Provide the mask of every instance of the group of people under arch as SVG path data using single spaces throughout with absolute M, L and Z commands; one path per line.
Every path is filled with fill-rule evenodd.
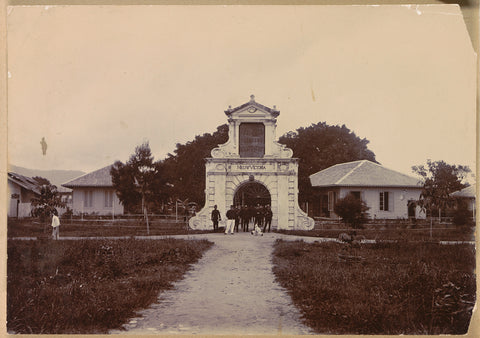
M 257 204 L 256 206 L 250 205 L 237 206 L 231 205 L 230 209 L 226 213 L 227 220 L 233 221 L 233 226 L 232 233 L 241 231 L 248 232 L 251 225 L 253 230 L 257 225 L 259 228 L 263 228 L 263 232 L 271 232 L 271 225 L 273 214 L 269 204 L 263 205 Z M 211 219 L 213 223 L 213 227 L 215 232 L 219 231 L 219 223 L 222 219 L 216 204 L 211 214 Z M 225 232 L 227 233 L 229 229 L 226 227 Z

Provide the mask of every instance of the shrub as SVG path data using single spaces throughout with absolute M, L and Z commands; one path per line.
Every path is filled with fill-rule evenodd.
M 472 224 L 471 216 L 471 212 L 468 208 L 467 203 L 463 200 L 459 199 L 457 203 L 457 207 L 454 211 L 452 220 L 453 224 L 459 226 L 466 225 L 468 226 Z
M 338 200 L 334 207 L 334 212 L 341 217 L 344 223 L 349 225 L 353 228 L 362 228 L 364 223 L 366 222 L 368 218 L 366 212 L 369 208 L 364 201 L 355 197 L 351 194 L 349 194 L 343 198 Z

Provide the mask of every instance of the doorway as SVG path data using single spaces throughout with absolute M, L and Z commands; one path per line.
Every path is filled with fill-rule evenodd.
M 240 186 L 237 190 L 234 196 L 234 205 L 240 205 L 255 206 L 259 204 L 263 206 L 266 205 L 271 205 L 271 196 L 267 188 L 263 185 L 259 183 L 255 182 L 249 182 Z

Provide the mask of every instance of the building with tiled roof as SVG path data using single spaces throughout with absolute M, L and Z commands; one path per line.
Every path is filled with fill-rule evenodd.
M 110 165 L 105 167 L 78 177 L 67 182 L 62 184 L 62 186 L 72 189 L 76 187 L 112 187 L 112 180 L 110 172 L 112 165 Z
M 8 212 L 8 217 L 15 217 L 19 218 L 26 217 L 30 217 L 32 208 L 31 203 L 32 198 L 40 196 L 42 186 L 38 181 L 33 178 L 13 172 L 8 172 L 8 185 L 10 201 Z M 66 207 L 58 208 L 57 210 L 60 215 L 64 213 L 70 205 L 71 201 L 71 189 L 61 187 L 57 187 L 57 192 L 64 203 L 66 203 Z
M 19 218 L 24 217 L 29 217 L 31 214 L 31 202 L 32 198 L 37 197 L 41 194 L 41 185 L 35 179 L 12 172 L 8 172 L 8 184 L 7 182 L 9 199 L 8 214 L 7 212 L 8 217 L 15 217 Z
M 376 163 L 366 160 L 361 160 L 334 165 L 309 176 L 312 187 L 317 187 L 319 198 L 313 206 L 315 215 L 336 218 L 334 211 L 334 205 L 338 199 L 343 198 L 350 193 L 364 201 L 370 209 L 368 212 L 371 218 L 380 219 L 413 218 L 421 218 L 425 217 L 420 208 L 414 205 L 419 198 L 422 188 L 422 182 L 418 179 L 384 167 Z
M 475 184 L 473 184 L 463 189 L 452 193 L 451 196 L 453 197 L 466 198 L 475 199 L 476 197 L 476 191 Z
M 112 165 L 110 165 L 78 177 L 61 185 L 73 190 L 73 198 L 72 209 L 75 214 L 89 214 L 108 215 L 123 214 L 124 210 L 123 206 L 117 196 L 113 187 L 112 180 L 110 173 Z
M 475 220 L 476 216 L 476 188 L 475 183 L 461 190 L 454 192 L 449 196 L 451 196 L 457 199 L 460 199 L 465 200 L 469 210 L 472 212 L 472 216 Z

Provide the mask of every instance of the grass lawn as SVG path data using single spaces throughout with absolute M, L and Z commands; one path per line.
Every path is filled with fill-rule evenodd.
M 114 236 L 143 236 L 147 235 L 146 224 L 142 221 L 128 221 L 120 220 L 113 222 L 75 221 L 71 224 L 69 220 L 62 221 L 60 228 L 60 237 L 84 237 L 99 236 L 103 237 Z M 7 234 L 9 238 L 14 237 L 28 237 L 49 238 L 52 230 L 49 224 L 43 224 L 36 220 L 9 220 Z M 209 233 L 213 231 L 201 231 L 188 229 L 186 224 L 182 222 L 176 223 L 175 222 L 155 221 L 150 224 L 150 235 L 167 235 L 182 234 Z
M 213 243 L 203 240 L 188 241 L 178 239 L 152 240 L 99 240 L 55 241 L 49 240 L 23 241 L 9 240 L 7 246 L 8 253 L 7 268 L 7 328 L 9 332 L 30 334 L 91 333 L 105 333 L 111 329 L 118 328 L 139 310 L 156 301 L 159 292 L 171 287 L 173 281 L 180 279 L 192 263 L 195 263 Z
M 306 323 L 319 333 L 342 334 L 463 334 L 467 332 L 475 299 L 475 249 L 473 245 L 466 244 L 454 245 L 442 245 L 431 243 L 387 243 L 367 244 L 359 246 L 330 242 L 308 244 L 302 241 L 285 241 L 279 240 L 275 243 L 274 258 L 274 272 L 278 281 L 289 291 L 295 304 L 301 309 Z

